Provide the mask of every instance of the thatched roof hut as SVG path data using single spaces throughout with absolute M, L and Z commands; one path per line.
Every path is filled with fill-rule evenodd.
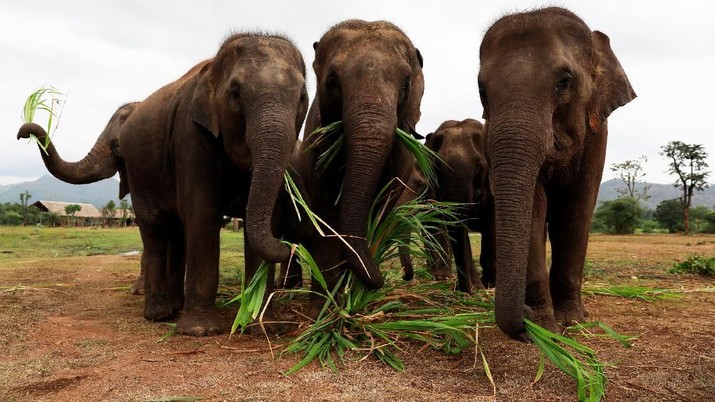
M 86 203 L 76 203 L 68 202 L 48 201 L 41 200 L 31 204 L 42 211 L 54 213 L 60 216 L 68 216 L 66 213 L 65 208 L 70 205 L 78 205 L 81 209 L 74 214 L 75 217 L 90 218 L 102 218 L 102 214 L 94 205 Z

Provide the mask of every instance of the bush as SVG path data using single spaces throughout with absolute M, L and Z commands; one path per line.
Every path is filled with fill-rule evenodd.
M 653 215 L 653 219 L 659 223 L 663 229 L 668 229 L 669 234 L 684 230 L 683 217 L 683 207 L 678 199 L 673 199 L 669 200 L 666 200 L 659 203 Z
M 668 272 L 678 274 L 685 273 L 702 275 L 707 276 L 715 276 L 715 257 L 706 257 L 698 255 L 691 255 L 687 260 L 674 264 L 673 268 Z
M 601 221 L 607 227 L 609 232 L 616 234 L 633 234 L 640 223 L 644 211 L 638 200 L 630 197 L 620 197 L 611 201 L 603 201 L 596 210 L 594 216 L 597 221 Z
M 643 220 L 640 225 L 640 228 L 643 233 L 655 233 L 659 228 L 660 230 L 660 225 L 656 222 L 653 220 Z

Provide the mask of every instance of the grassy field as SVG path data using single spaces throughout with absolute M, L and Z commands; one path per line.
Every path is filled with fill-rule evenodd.
M 573 380 L 548 363 L 540 380 L 534 383 L 540 355 L 533 345 L 512 342 L 493 327 L 479 330 L 479 345 L 490 368 L 492 383 L 475 351 L 464 350 L 452 356 L 409 342 L 401 342 L 399 355 L 407 369 L 401 374 L 374 360 L 352 355 L 337 374 L 314 363 L 288 377 L 282 375 L 300 359 L 293 355 L 274 360 L 266 339 L 259 336 L 223 336 L 197 339 L 178 336 L 164 337 L 171 328 L 163 323 L 146 322 L 142 317 L 143 298 L 129 295 L 126 290 L 139 271 L 141 244 L 138 229 L 0 227 L 0 340 L 5 350 L 0 356 L 0 394 L 3 400 L 179 400 L 179 396 L 212 400 L 574 400 L 576 395 Z M 584 288 L 585 302 L 593 320 L 604 322 L 619 332 L 638 337 L 632 348 L 625 348 L 613 340 L 571 332 L 574 337 L 596 350 L 607 371 L 606 400 L 712 400 L 715 396 L 715 356 L 712 347 L 715 337 L 715 287 L 712 278 L 667 273 L 674 264 L 692 255 L 715 256 L 715 236 L 657 235 L 622 236 L 592 235 L 589 247 Z M 225 230 L 221 232 L 220 302 L 240 292 L 243 263 L 243 235 Z M 237 307 L 221 308 L 226 329 L 230 326 Z M 391 283 L 400 282 L 399 264 L 395 261 L 388 267 Z M 285 345 L 285 338 L 272 338 L 272 347 Z M 427 277 L 418 275 L 417 284 L 429 284 Z M 674 297 L 641 297 L 664 292 Z M 478 252 L 479 235 L 472 235 L 472 242 Z

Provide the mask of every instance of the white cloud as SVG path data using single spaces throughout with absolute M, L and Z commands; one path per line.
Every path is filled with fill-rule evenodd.
M 79 160 L 88 151 L 116 108 L 127 101 L 139 100 L 178 77 L 196 63 L 214 54 L 225 35 L 232 30 L 260 29 L 287 33 L 296 41 L 309 67 L 313 58 L 312 45 L 330 26 L 346 18 L 387 19 L 400 26 L 420 49 L 425 60 L 426 89 L 418 131 L 426 133 L 433 130 L 444 120 L 481 116 L 482 110 L 476 87 L 479 44 L 484 31 L 504 13 L 554 3 L 541 1 L 409 1 L 261 1 L 129 1 L 103 2 L 45 1 L 0 3 L 0 47 L 3 96 L 0 105 L 0 184 L 46 174 L 36 147 L 14 139 L 20 123 L 20 109 L 27 95 L 41 84 L 51 84 L 70 93 L 55 141 L 62 156 L 68 160 Z M 670 183 L 658 147 L 673 139 L 704 144 L 711 155 L 710 165 L 715 167 L 715 136 L 711 131 L 711 94 L 715 92 L 715 23 L 715 4 L 704 1 L 681 1 L 677 3 L 604 1 L 594 2 L 559 2 L 579 14 L 591 28 L 606 32 L 639 97 L 630 104 L 614 112 L 609 122 L 610 131 L 605 178 L 611 177 L 608 165 L 645 154 L 649 157 L 647 180 Z M 309 86 L 315 80 L 309 70 Z

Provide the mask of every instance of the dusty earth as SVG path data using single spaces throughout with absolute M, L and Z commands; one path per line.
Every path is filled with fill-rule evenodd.
M 314 363 L 290 377 L 282 374 L 299 360 L 295 355 L 273 358 L 263 337 L 224 335 L 198 339 L 180 336 L 163 337 L 170 328 L 166 324 L 146 322 L 142 317 L 143 298 L 128 294 L 126 288 L 138 271 L 139 257 L 99 256 L 35 259 L 0 264 L 0 401 L 90 401 L 197 400 L 212 401 L 269 400 L 415 400 L 458 401 L 462 400 L 541 401 L 577 400 L 574 381 L 549 363 L 541 380 L 532 385 L 540 357 L 534 345 L 512 342 L 494 328 L 481 330 L 479 338 L 494 379 L 495 391 L 471 350 L 452 357 L 408 343 L 399 355 L 407 366 L 403 374 L 392 370 L 373 359 L 356 355 L 337 374 Z M 587 286 L 603 283 L 659 287 L 683 291 L 679 299 L 650 302 L 605 296 L 591 296 L 585 299 L 592 320 L 603 321 L 621 333 L 640 336 L 629 350 L 606 338 L 578 339 L 598 351 L 600 360 L 610 364 L 606 369 L 608 382 L 605 401 L 715 401 L 715 290 L 712 278 L 666 274 L 667 267 L 693 253 L 715 256 L 715 237 L 643 236 L 592 236 L 589 256 Z M 224 309 L 225 327 L 229 328 L 235 309 Z M 273 346 L 284 341 L 273 338 Z

